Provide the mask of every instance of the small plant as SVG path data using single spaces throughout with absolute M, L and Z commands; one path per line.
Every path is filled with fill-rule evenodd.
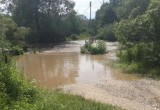
M 11 55 L 23 55 L 24 53 L 23 49 L 17 46 L 13 46 L 15 47 L 12 47 L 10 54 L 11 52 Z

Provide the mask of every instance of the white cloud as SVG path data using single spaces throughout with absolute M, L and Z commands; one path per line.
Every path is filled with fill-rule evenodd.
M 76 0 L 72 0 L 75 1 L 76 4 L 74 9 L 80 14 L 82 14 L 88 17 L 87 18 L 91 17 L 90 16 L 90 10 L 89 5 L 90 7 L 90 1 L 92 2 L 92 12 L 91 10 L 92 14 L 92 18 L 95 18 L 95 12 L 99 9 L 103 2 L 103 0 Z M 106 2 L 109 0 L 104 0 Z

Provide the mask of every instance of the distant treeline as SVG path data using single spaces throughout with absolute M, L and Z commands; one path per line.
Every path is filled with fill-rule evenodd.
M 13 36 L 14 36 L 16 30 L 16 38 L 15 42 L 17 39 L 22 40 L 22 38 L 24 42 L 35 43 L 33 42 L 47 43 L 60 42 L 65 40 L 67 36 L 69 36 L 73 34 L 79 34 L 87 31 L 88 23 L 88 21 L 86 17 L 82 15 L 78 15 L 74 9 L 75 4 L 73 1 L 67 0 L 2 0 L 1 2 L 5 7 L 4 9 L 4 6 L 2 11 L 1 9 L 1 19 L 0 17 L 1 24 L 7 25 L 9 27 L 6 27 L 10 29 L 13 28 L 9 26 L 13 26 L 14 29 L 7 31 L 8 34 L 5 36 L 10 38 L 7 40 L 14 40 Z M 10 21 L 10 22 L 6 21 L 6 19 Z M 2 24 L 2 19 L 4 20 Z M 3 28 L 5 27 L 0 27 Z

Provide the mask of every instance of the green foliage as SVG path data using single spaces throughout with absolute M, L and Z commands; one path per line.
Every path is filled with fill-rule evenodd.
M 159 17 L 160 13 L 160 7 L 157 5 L 155 5 L 155 1 L 154 2 L 152 1 L 147 10 L 145 14 L 139 16 L 131 18 L 130 19 L 122 20 L 115 26 L 116 28 L 116 34 L 117 38 L 121 45 L 122 49 L 118 54 L 122 63 L 126 63 L 132 67 L 132 66 L 133 64 L 138 66 L 133 66 L 133 67 L 136 67 L 136 69 L 134 68 L 134 69 L 141 73 L 150 73 L 154 75 L 156 75 L 154 74 L 160 75 L 159 69 L 158 69 L 160 66 L 160 35 L 160 21 Z M 160 2 L 157 2 L 156 0 L 156 3 L 160 3 Z
M 80 52 L 83 54 L 87 53 L 86 54 L 90 52 L 85 48 L 87 47 L 83 46 L 82 46 Z
M 77 35 L 73 34 L 72 34 L 70 38 L 72 39 L 70 40 L 77 40 Z
M 145 13 L 150 4 L 150 0 L 110 0 L 110 2 L 108 3 L 104 3 L 101 7 L 96 13 L 96 17 L 97 29 L 99 29 L 97 33 L 98 38 L 111 41 L 115 41 L 116 39 L 115 33 L 115 29 L 113 29 L 117 26 L 114 26 L 116 22 L 121 22 L 119 21 L 124 20 L 124 24 L 125 22 L 124 18 L 125 19 L 129 19 L 127 18 L 134 19 L 140 15 Z M 126 24 L 128 24 L 127 22 Z M 125 28 L 127 28 L 126 26 Z
M 87 100 L 79 96 L 74 96 L 69 94 L 65 94 L 62 92 L 59 91 L 56 91 L 52 92 L 48 93 L 48 91 L 45 95 L 46 100 L 47 99 L 45 102 L 43 108 L 39 107 L 38 110 L 45 110 L 43 109 L 48 110 L 122 110 L 121 108 L 110 106 L 112 105 L 108 105 L 94 102 L 94 101 Z
M 92 46 L 89 42 L 86 41 L 84 45 L 82 46 L 80 51 L 81 51 L 82 54 L 86 53 L 86 54 L 90 53 Z
M 17 35 L 23 35 L 17 38 L 21 39 L 25 37 L 22 36 L 25 35 L 29 28 L 29 34 L 26 39 L 29 43 L 39 42 L 44 43 L 49 43 L 65 41 L 66 37 L 66 36 L 70 36 L 73 34 L 79 34 L 82 32 L 86 32 L 88 28 L 88 21 L 86 17 L 82 15 L 77 15 L 76 11 L 73 9 L 75 5 L 76 4 L 72 1 L 68 0 L 29 0 L 17 0 L 16 2 L 13 0 L 2 0 L 3 5 L 7 7 L 5 11 L 11 13 L 13 19 L 19 27 L 23 27 L 26 29 L 25 30 L 20 29 L 23 32 L 19 32 L 19 30 L 19 28 L 17 33 L 14 34 Z
M 23 55 L 24 53 L 23 49 L 17 46 L 15 46 L 11 48 L 10 53 L 10 54 L 14 56 L 19 55 Z
M 32 107 L 36 102 L 37 99 L 38 101 L 38 96 L 39 94 L 38 89 L 37 89 L 31 84 L 26 81 L 25 80 L 22 76 L 16 69 L 12 64 L 5 64 L 1 62 L 0 63 L 0 88 L 1 86 L 0 93 L 0 102 L 3 102 L 0 105 L 0 109 L 4 110 L 13 109 L 30 109 L 26 107 Z
M 106 53 L 106 49 L 107 51 L 106 46 L 106 42 L 102 41 L 103 40 L 98 40 L 97 42 L 97 46 L 99 51 L 98 52 L 99 54 L 103 54 Z
M 86 32 L 85 33 L 81 33 L 81 34 L 77 36 L 78 40 L 84 40 L 88 39 L 90 35 Z
M 6 50 L 11 52 L 11 55 L 18 55 L 23 53 L 22 48 L 24 48 L 26 44 L 26 40 L 30 32 L 30 29 L 28 28 L 21 27 L 17 27 L 16 23 L 9 17 L 8 16 L 0 15 L 0 23 L 1 27 L 0 32 L 0 48 L 2 48 L 2 53 L 4 57 L 6 53 L 5 50 L 6 52 Z
M 30 28 L 21 27 L 17 27 L 16 31 L 14 33 L 13 38 L 13 42 L 12 40 L 13 45 L 16 45 L 22 48 L 25 46 L 28 40 L 28 39 L 30 32 Z
M 107 3 L 101 6 L 103 7 L 99 8 L 101 9 L 96 12 L 96 21 L 97 21 L 99 26 L 104 26 L 112 23 L 117 20 L 117 17 L 115 12 L 111 4 Z
M 83 53 L 89 54 L 90 53 L 95 55 L 96 54 L 102 54 L 106 53 L 106 49 L 107 51 L 106 47 L 106 43 L 104 41 L 98 40 L 97 42 L 92 44 L 88 42 L 87 41 L 83 47 L 82 45 L 80 52 L 81 50 L 81 53 L 85 54 Z
M 96 35 L 98 39 L 109 41 L 114 42 L 112 41 L 116 41 L 116 39 L 114 31 L 114 26 L 112 25 L 110 25 L 99 29 L 98 32 L 98 34 Z

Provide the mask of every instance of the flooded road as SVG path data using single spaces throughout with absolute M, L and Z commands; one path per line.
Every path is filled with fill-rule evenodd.
M 120 70 L 118 69 L 114 69 L 108 66 L 107 64 L 111 59 L 115 59 L 115 51 L 117 47 L 117 43 L 107 43 L 109 52 L 109 54 L 101 55 L 84 55 L 80 54 L 80 48 L 84 43 L 84 41 L 76 41 L 67 44 L 63 44 L 47 50 L 37 54 L 24 54 L 26 55 L 16 57 L 16 63 L 19 68 L 25 73 L 25 75 L 28 79 L 36 81 L 36 84 L 42 87 L 50 88 L 54 88 L 61 85 L 65 85 L 79 83 L 96 83 L 104 79 L 108 79 L 129 80 L 135 80 L 139 78 L 135 75 L 125 74 Z
M 61 45 L 46 49 L 41 49 L 44 50 L 40 53 L 34 54 L 27 54 L 15 58 L 17 66 L 22 70 L 27 78 L 36 82 L 36 84 L 42 87 L 50 89 L 57 87 L 62 89 L 64 92 L 82 96 L 87 99 L 91 99 L 100 102 L 114 105 L 119 106 L 127 110 L 160 110 L 160 81 L 156 81 L 151 79 L 139 78 L 137 75 L 124 73 L 121 69 L 113 68 L 110 66 L 113 62 L 117 61 L 116 52 L 119 43 L 107 43 L 108 50 L 109 50 L 108 54 L 102 55 L 84 55 L 80 54 L 80 48 L 84 43 L 84 41 L 78 41 L 65 44 L 61 44 Z

